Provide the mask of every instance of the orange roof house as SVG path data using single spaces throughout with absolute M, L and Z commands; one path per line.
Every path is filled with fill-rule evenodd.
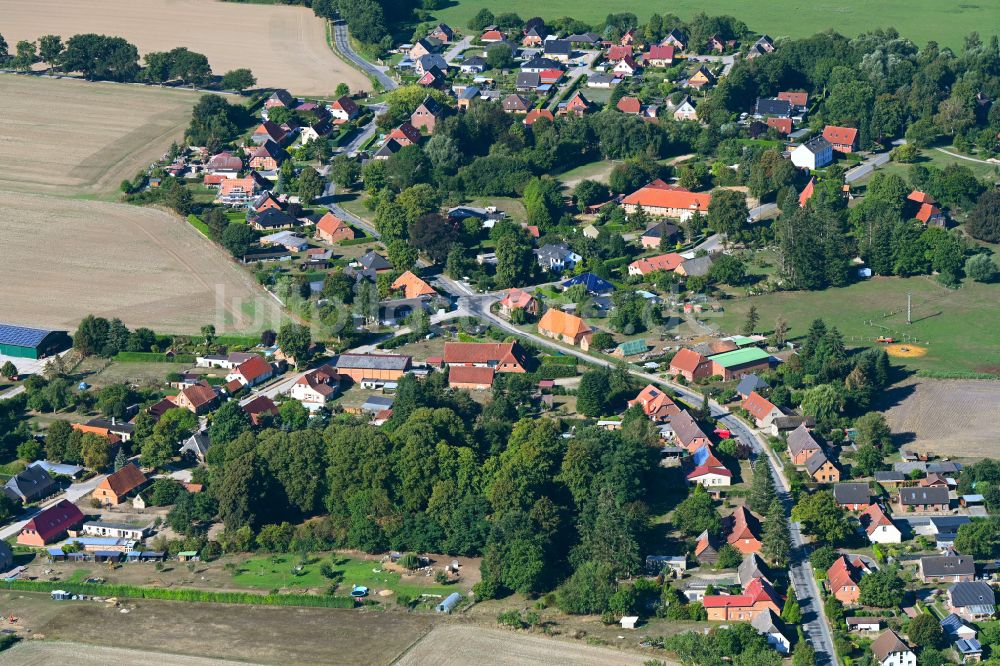
M 788 118 L 768 117 L 766 121 L 767 126 L 774 128 L 779 134 L 786 135 L 791 134 L 793 127 L 792 119 Z
M 706 595 L 703 600 L 703 604 L 708 614 L 708 621 L 751 621 L 762 613 L 772 612 L 776 615 L 780 613 L 783 601 L 780 595 L 774 590 L 773 586 L 762 577 L 758 576 L 747 582 L 742 595 Z
M 533 125 L 536 121 L 543 118 L 553 122 L 554 116 L 550 110 L 546 109 L 531 109 L 526 115 L 523 121 L 524 124 L 529 126 Z
M 182 389 L 176 396 L 173 396 L 173 401 L 178 407 L 186 409 L 196 414 L 201 414 L 211 409 L 215 404 L 217 399 L 217 395 L 213 387 L 204 381 L 200 382 Z
M 831 594 L 844 604 L 856 604 L 860 597 L 860 589 L 859 584 L 862 574 L 863 563 L 858 559 L 851 563 L 846 556 L 842 555 L 827 570 L 827 585 Z
M 672 359 L 668 373 L 673 376 L 681 375 L 689 382 L 693 382 L 705 378 L 710 377 L 712 373 L 712 362 L 705 356 L 693 350 L 687 348 L 683 348 L 676 353 Z
M 593 331 L 581 318 L 553 308 L 546 311 L 538 323 L 538 330 L 540 334 L 563 342 L 567 344 L 580 347 L 585 351 L 589 350 L 589 346 Z
M 128 494 L 144 485 L 148 479 L 134 463 L 129 463 L 101 481 L 91 495 L 103 505 L 119 505 Z
M 565 106 L 560 108 L 559 113 L 566 115 L 571 114 L 578 116 L 583 115 L 591 110 L 591 104 L 587 98 L 580 92 L 576 92 L 571 99 L 567 102 Z
M 437 292 L 429 285 L 410 271 L 406 271 L 397 278 L 391 285 L 391 289 L 396 290 L 402 290 L 406 299 L 410 299 L 419 298 L 425 296 L 436 296 Z
M 740 505 L 726 521 L 726 539 L 728 543 L 745 555 L 752 553 L 759 553 L 761 549 L 762 530 L 759 518 L 744 506 Z
M 918 207 L 912 216 L 926 225 L 931 224 L 944 224 L 944 215 L 938 206 L 936 200 L 930 195 L 920 191 L 914 190 L 907 196 L 907 200 L 914 203 Z M 912 203 L 909 209 L 913 209 Z
M 511 288 L 504 296 L 499 305 L 501 313 L 509 317 L 514 310 L 523 310 L 531 314 L 537 314 L 538 310 L 538 301 L 528 292 L 518 288 Z
M 496 373 L 492 367 L 462 366 L 453 366 L 449 368 L 449 384 L 452 388 L 470 390 L 485 390 L 491 387 Z
M 227 381 L 237 380 L 242 384 L 246 386 L 253 386 L 262 382 L 270 378 L 275 373 L 272 367 L 262 356 L 254 355 L 236 367 L 226 378 Z
M 814 195 L 815 178 L 811 178 L 799 196 L 799 203 L 800 207 L 805 207 L 808 201 Z
M 672 399 L 662 390 L 649 383 L 634 399 L 628 401 L 629 406 L 637 404 L 641 406 L 644 412 L 650 419 L 660 422 L 667 421 L 672 417 L 680 413 L 680 409 Z
M 684 257 L 676 253 L 666 253 L 668 254 L 658 255 L 653 257 L 641 258 L 629 264 L 628 273 L 634 276 L 644 276 L 655 271 L 665 271 L 669 272 L 674 271 L 685 261 Z
M 756 424 L 759 428 L 769 427 L 773 419 L 783 415 L 782 411 L 767 399 L 759 394 L 754 390 L 742 403 L 742 408 L 748 412 L 755 420 Z
M 778 93 L 777 99 L 790 102 L 795 107 L 805 108 L 808 104 L 808 93 L 804 92 L 790 91 L 783 91 Z
M 417 128 L 408 121 L 405 121 L 395 128 L 388 134 L 387 139 L 393 139 L 403 147 L 420 143 L 422 136 Z
M 616 108 L 623 113 L 638 115 L 641 111 L 641 103 L 638 98 L 629 96 L 624 96 L 617 103 Z
M 707 213 L 711 199 L 711 195 L 707 193 L 694 193 L 681 188 L 671 188 L 667 189 L 651 184 L 637 190 L 623 199 L 622 204 L 626 212 L 630 214 L 635 212 L 640 205 L 649 215 L 673 217 L 685 219 L 695 212 L 702 213 Z
M 451 367 L 488 367 L 493 369 L 497 372 L 506 372 L 521 373 L 526 372 L 527 359 L 524 350 L 517 342 L 499 343 L 480 343 L 446 342 L 444 346 L 443 362 Z
M 331 212 L 327 212 L 316 224 L 316 235 L 319 239 L 331 244 L 347 240 L 351 240 L 355 238 L 355 234 L 352 228 Z
M 857 148 L 857 140 L 858 130 L 854 128 L 829 125 L 824 128 L 822 136 L 832 145 L 833 150 L 844 153 L 853 153 Z

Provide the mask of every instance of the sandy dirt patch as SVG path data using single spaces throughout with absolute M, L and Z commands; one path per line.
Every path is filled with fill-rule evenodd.
M 890 389 L 885 396 L 886 405 L 881 406 L 894 434 L 900 435 L 905 446 L 920 452 L 928 451 L 940 455 L 963 458 L 979 458 L 996 455 L 996 433 L 1000 428 L 1000 382 L 985 380 L 942 380 L 911 377 Z
M 3 102 L 3 121 L 0 125 L 0 189 L 44 193 L 62 196 L 73 195 L 107 197 L 116 192 L 122 179 L 130 179 L 155 160 L 161 158 L 173 141 L 180 141 L 189 122 L 191 109 L 200 97 L 199 93 L 178 90 L 9 75 L 0 75 L 0 98 Z
M 918 358 L 927 355 L 927 348 L 919 345 L 907 343 L 907 344 L 894 343 L 886 345 L 885 349 L 889 356 L 900 358 Z
M 619 665 L 641 665 L 646 661 L 644 657 L 611 649 L 529 635 L 521 633 L 468 626 L 445 625 L 436 627 L 396 662 L 396 666 L 415 666 L 432 663 L 442 666 L 463 666 L 467 664 L 496 664 L 504 666 L 574 664 L 578 666 Z
M 81 666 L 235 666 L 241 663 L 227 660 L 205 658 L 156 652 L 107 647 L 66 642 L 32 641 L 19 644 L 3 654 L 3 663 L 9 666 L 43 666 L 60 663 Z
M 306 8 L 298 7 L 184 0 L 107 0 L 84 2 L 77 0 L 6 0 L 3 4 L 3 35 L 11 46 L 21 39 L 34 40 L 45 34 L 58 34 L 65 39 L 75 34 L 92 32 L 123 37 L 137 46 L 141 54 L 153 51 L 167 51 L 180 46 L 205 54 L 216 74 L 243 67 L 250 67 L 262 87 L 281 87 L 302 95 L 331 95 L 338 82 L 346 82 L 352 91 L 371 89 L 367 77 L 338 58 L 327 44 L 325 22 Z
M 203 324 L 214 323 L 218 330 L 248 332 L 273 326 L 277 318 L 275 302 L 227 255 L 177 216 L 153 209 L 117 204 L 0 192 L 0 208 L 3 212 L 3 259 L 0 263 L 0 282 L 3 286 L 3 320 L 31 325 L 72 328 L 86 314 L 121 318 L 129 327 L 148 326 L 160 332 L 195 333 Z

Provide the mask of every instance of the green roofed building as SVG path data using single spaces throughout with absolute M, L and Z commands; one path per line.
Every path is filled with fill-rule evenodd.
M 40 329 L 0 323 L 0 355 L 12 356 L 21 358 L 40 359 L 57 354 L 71 347 L 73 342 L 66 331 Z
M 736 346 L 741 348 L 749 346 L 756 345 L 757 341 L 750 337 L 740 335 L 736 335 L 729 338 L 730 341 L 733 342 Z
M 620 343 L 612 353 L 613 356 L 624 358 L 624 357 L 633 356 L 645 353 L 648 349 L 648 345 L 644 339 L 637 339 Z
M 736 379 L 750 373 L 769 369 L 773 361 L 771 356 L 763 350 L 757 347 L 748 347 L 711 356 L 707 359 L 712 362 L 712 374 L 721 376 L 725 381 Z

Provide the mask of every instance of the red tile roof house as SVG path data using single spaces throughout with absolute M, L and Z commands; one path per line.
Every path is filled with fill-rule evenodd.
M 131 493 L 146 484 L 148 479 L 134 463 L 129 463 L 101 481 L 92 493 L 92 497 L 105 506 L 117 506 Z
M 801 109 L 805 109 L 808 105 L 808 93 L 804 92 L 790 91 L 783 91 L 778 93 L 777 99 L 790 102 L 792 106 Z
M 767 126 L 774 128 L 780 135 L 787 135 L 791 133 L 793 128 L 792 120 L 789 118 L 767 117 L 766 122 Z
M 538 301 L 528 292 L 518 288 L 511 288 L 504 296 L 499 305 L 500 313 L 510 318 L 514 310 L 523 310 L 529 314 L 533 315 L 537 315 L 539 308 Z
M 387 139 L 393 139 L 402 146 L 414 145 L 420 143 L 422 138 L 420 131 L 409 122 L 404 122 L 392 130 L 387 137 Z
M 246 177 L 242 178 L 226 178 L 220 182 L 219 190 L 217 195 L 215 201 L 221 204 L 232 206 L 245 206 L 255 197 L 258 192 L 258 187 L 256 181 L 251 177 Z
M 709 621 L 751 621 L 760 614 L 770 611 L 779 615 L 783 601 L 781 597 L 765 579 L 758 576 L 749 581 L 744 589 L 743 594 L 737 595 L 704 595 L 703 604 L 707 612 Z
M 331 244 L 354 239 L 355 235 L 354 230 L 342 220 L 329 211 L 316 223 L 316 237 L 325 242 Z
M 290 157 L 288 153 L 277 143 L 270 140 L 254 149 L 250 154 L 249 164 L 251 168 L 258 170 L 269 171 L 277 169 L 282 163 Z
M 211 157 L 206 164 L 205 169 L 209 174 L 223 175 L 228 178 L 236 178 L 243 167 L 242 159 L 229 152 L 223 151 Z
M 858 129 L 852 128 L 828 125 L 824 128 L 822 136 L 831 144 L 834 150 L 843 153 L 851 153 L 857 150 L 857 141 Z
M 656 271 L 674 272 L 685 260 L 683 256 L 677 253 L 666 253 L 668 254 L 659 255 L 652 257 L 641 258 L 629 264 L 628 271 L 629 275 L 634 276 L 644 276 Z
M 449 368 L 448 380 L 450 388 L 468 390 L 486 390 L 491 387 L 495 376 L 495 372 L 493 368 L 489 367 L 467 366 L 453 366 Z
M 754 390 L 742 403 L 742 408 L 747 411 L 754 420 L 758 428 L 770 427 L 773 419 L 784 415 L 780 408 L 779 408 Z
M 240 365 L 226 377 L 226 381 L 236 380 L 245 386 L 253 386 L 273 377 L 274 371 L 271 365 L 260 356 L 255 356 Z
M 213 387 L 203 380 L 197 384 L 184 388 L 176 395 L 172 397 L 172 401 L 177 407 L 187 409 L 196 414 L 201 414 L 210 411 L 216 404 L 218 397 Z
M 627 57 L 633 57 L 633 47 L 630 45 L 612 45 L 607 52 L 607 58 L 608 62 L 615 63 Z
M 250 417 L 251 423 L 255 426 L 260 426 L 264 421 L 266 417 L 272 417 L 278 415 L 278 407 L 269 397 L 260 395 L 242 406 L 243 411 Z
M 864 564 L 859 558 L 851 563 L 846 556 L 842 555 L 827 569 L 827 587 L 831 594 L 845 605 L 852 605 L 858 603 L 860 596 L 860 589 L 859 584 L 863 574 Z
M 416 128 L 422 130 L 426 130 L 429 134 L 433 134 L 436 123 L 446 112 L 446 107 L 437 102 L 433 97 L 428 96 L 424 100 L 415 110 L 411 115 L 410 122 Z
M 926 225 L 931 224 L 941 226 L 945 226 L 946 222 L 945 216 L 937 205 L 936 200 L 930 195 L 914 189 L 907 197 L 908 202 L 914 202 L 908 205 L 909 210 L 916 209 L 912 216 Z
M 64 499 L 51 507 L 44 510 L 28 521 L 21 530 L 17 539 L 18 544 L 27 546 L 42 547 L 62 537 L 67 531 L 81 524 L 84 520 L 84 516 L 80 509 L 70 502 Z
M 264 121 L 256 128 L 250 140 L 255 144 L 262 145 L 269 141 L 273 141 L 279 144 L 285 140 L 287 133 L 276 123 L 269 121 Z
M 628 401 L 628 406 L 640 405 L 645 415 L 656 422 L 667 422 L 682 411 L 671 398 L 662 390 L 649 383 L 635 398 Z
M 523 121 L 525 125 L 530 126 L 539 120 L 543 118 L 551 122 L 554 121 L 554 116 L 550 110 L 546 109 L 531 109 L 526 115 Z
M 328 365 L 324 365 L 305 373 L 295 382 L 289 392 L 290 396 L 301 403 L 308 409 L 314 410 L 322 408 L 337 392 L 340 386 L 339 375 L 336 370 Z
M 652 45 L 647 53 L 643 57 L 644 64 L 654 67 L 667 67 L 671 65 L 674 59 L 675 49 L 673 45 L 667 44 L 665 45 Z
M 760 519 L 744 506 L 740 505 L 729 517 L 724 520 L 724 527 L 727 542 L 743 554 L 760 553 L 762 545 L 762 531 Z
M 480 343 L 446 342 L 444 346 L 444 363 L 451 367 L 483 367 L 492 368 L 495 372 L 514 373 L 526 373 L 527 358 L 523 349 L 517 342 L 501 343 Z
M 330 112 L 333 118 L 342 121 L 348 121 L 357 116 L 360 110 L 358 106 L 350 97 L 345 95 L 339 98 L 330 105 Z
M 571 115 L 582 116 L 591 110 L 591 102 L 581 93 L 577 91 L 565 106 L 560 106 L 559 113 L 565 115 Z
M 616 108 L 623 113 L 637 115 L 641 114 L 641 101 L 637 98 L 628 96 L 624 96 L 617 103 Z
M 685 348 L 678 351 L 671 360 L 668 374 L 672 376 L 682 376 L 689 382 L 694 382 L 710 377 L 712 372 L 712 363 L 708 358 L 693 350 Z
M 706 214 L 712 197 L 709 193 L 696 193 L 677 188 L 666 189 L 650 184 L 634 192 L 623 199 L 622 204 L 627 214 L 635 213 L 640 205 L 649 214 L 655 216 L 664 216 L 685 219 L 695 212 Z
M 488 29 L 480 37 L 480 41 L 486 43 L 492 43 L 499 42 L 504 40 L 504 34 L 500 31 L 496 29 Z

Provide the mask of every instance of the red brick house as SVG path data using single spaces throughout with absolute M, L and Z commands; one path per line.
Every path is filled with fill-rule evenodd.
M 44 510 L 28 521 L 21 530 L 16 541 L 21 545 L 40 547 L 59 539 L 69 530 L 77 526 L 83 522 L 84 516 L 80 509 L 70 502 L 64 499 L 51 507 Z
M 683 348 L 675 354 L 670 363 L 668 374 L 674 376 L 682 376 L 689 382 L 694 382 L 704 378 L 710 377 L 712 372 L 712 363 L 708 358 L 697 352 L 687 348 Z
M 142 487 L 149 480 L 134 463 L 129 463 L 101 481 L 92 493 L 92 497 L 97 500 L 103 505 L 117 506 L 125 499 L 127 495 Z
M 819 443 L 813 437 L 804 423 L 787 435 L 787 443 L 792 464 L 799 466 L 804 465 L 812 455 L 821 450 Z
M 831 144 L 834 150 L 843 153 L 851 153 L 857 150 L 857 140 L 858 130 L 854 128 L 829 125 L 824 128 L 822 136 Z
M 316 224 L 316 237 L 328 243 L 333 244 L 347 240 L 351 240 L 355 238 L 355 234 L 352 228 L 331 212 L 327 212 Z
M 759 518 L 744 506 L 740 505 L 724 522 L 727 542 L 743 554 L 760 553 L 762 542 L 762 528 Z
M 411 115 L 410 122 L 415 128 L 422 130 L 426 130 L 429 134 L 433 134 L 436 123 L 446 112 L 446 108 L 438 102 L 432 97 L 428 96 L 423 101 L 415 110 Z
M 213 387 L 204 381 L 198 383 L 180 390 L 176 396 L 173 396 L 173 402 L 177 407 L 187 409 L 196 414 L 201 414 L 211 410 L 215 405 L 217 401 L 217 395 Z
M 255 149 L 250 153 L 250 159 L 249 163 L 250 167 L 256 170 L 270 171 L 278 169 L 283 162 L 289 158 L 289 154 L 279 145 L 273 141 L 269 140 Z
M 831 594 L 845 605 L 857 604 L 860 597 L 860 589 L 859 584 L 863 573 L 864 565 L 860 560 L 850 561 L 842 554 L 829 568 L 827 572 L 827 586 Z
M 527 357 L 523 349 L 517 342 L 499 343 L 480 343 L 446 342 L 444 346 L 443 362 L 450 367 L 488 367 L 493 369 L 497 372 L 522 373 L 526 372 Z
M 456 389 L 471 390 L 486 390 L 491 387 L 496 373 L 492 367 L 460 366 L 451 366 L 448 375 L 449 386 Z
M 651 419 L 658 422 L 668 421 L 673 417 L 679 414 L 681 410 L 673 400 L 662 390 L 649 383 L 634 399 L 628 401 L 629 406 L 637 404 L 641 406 L 645 414 Z

